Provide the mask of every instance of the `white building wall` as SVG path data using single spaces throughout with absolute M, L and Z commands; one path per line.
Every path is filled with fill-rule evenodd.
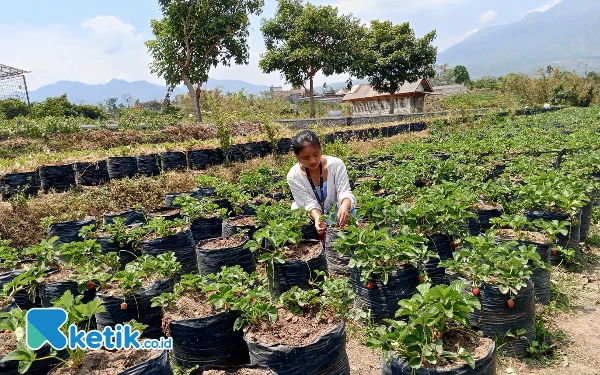
M 372 115 L 389 114 L 389 99 L 378 99 L 374 100 L 357 102 L 353 102 L 353 115 Z M 412 107 L 414 107 L 414 97 L 406 98 L 395 98 L 394 114 L 405 113 L 410 113 Z

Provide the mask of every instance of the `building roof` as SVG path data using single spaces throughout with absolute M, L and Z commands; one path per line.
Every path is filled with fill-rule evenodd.
M 367 84 L 360 84 L 352 87 L 352 88 L 344 97 L 342 101 L 351 101 L 375 99 L 379 99 L 389 97 L 389 93 L 380 93 Z M 434 91 L 432 86 L 426 78 L 422 78 L 417 81 L 411 83 L 406 81 L 395 94 L 401 96 L 413 94 L 418 92 L 429 93 Z M 423 90 L 417 90 L 422 83 L 423 87 Z
M 276 97 L 284 97 L 294 95 L 303 95 L 305 94 L 305 90 L 302 88 L 300 89 L 284 91 L 277 91 L 273 92 L 273 95 Z

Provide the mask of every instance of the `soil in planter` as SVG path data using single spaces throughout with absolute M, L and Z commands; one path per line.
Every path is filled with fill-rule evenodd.
M 122 297 L 126 291 L 122 289 L 118 288 L 117 282 L 109 282 L 99 291 L 102 295 L 107 296 L 113 296 Z M 141 281 L 141 285 L 140 289 L 144 289 L 150 286 L 163 278 L 156 274 L 157 278 L 143 279 Z
M 13 333 L 8 333 L 0 332 L 0 356 L 4 356 L 5 355 L 11 351 L 17 349 L 17 343 L 16 338 L 15 338 Z
M 296 246 L 289 247 L 288 249 L 283 252 L 283 257 L 287 260 L 308 260 L 317 257 L 321 252 L 321 243 L 309 243 L 307 244 L 300 244 Z
M 243 244 L 247 239 L 243 237 L 234 236 L 230 236 L 232 237 L 218 238 L 210 240 L 206 240 L 206 242 L 201 245 L 200 249 L 209 249 L 207 250 L 217 249 L 230 248 L 239 246 Z
M 548 241 L 547 237 L 542 233 L 538 232 L 522 231 L 518 233 L 511 229 L 501 229 L 497 231 L 497 236 L 503 238 L 514 240 L 521 240 L 533 242 L 543 244 L 547 243 Z
M 95 350 L 86 352 L 86 359 L 83 365 L 76 369 L 70 369 L 64 366 L 57 368 L 52 375 L 105 375 L 118 374 L 134 366 L 162 354 L 160 351 L 150 350 L 143 350 L 129 349 L 127 350 L 120 350 L 112 352 L 105 350 Z
M 256 369 L 248 368 L 244 368 L 233 371 L 223 370 L 211 370 L 203 371 L 201 375 L 273 375 L 273 372 L 269 370 Z
M 255 217 L 251 216 L 241 216 L 239 217 L 227 220 L 228 223 L 233 226 L 248 226 L 255 225 L 256 223 Z
M 442 337 L 443 349 L 456 354 L 460 346 L 472 354 L 474 360 L 478 360 L 484 358 L 489 354 L 490 348 L 494 345 L 494 341 L 491 339 L 480 335 L 476 332 L 472 332 L 456 330 L 450 330 Z M 448 362 L 443 365 L 434 365 L 427 363 L 422 366 L 425 368 L 433 368 L 437 370 L 449 369 L 467 364 L 466 362 L 459 358 L 455 362 L 449 363 Z
M 61 269 L 49 275 L 45 278 L 44 277 L 43 283 L 54 283 L 58 282 L 69 281 L 68 278 L 73 275 L 75 271 L 71 269 Z
M 182 232 L 189 229 L 190 228 L 179 227 L 175 227 L 177 228 L 171 228 L 170 227 L 169 232 L 170 233 L 165 236 L 157 236 L 156 232 L 152 232 L 146 236 L 141 240 L 143 241 L 141 242 L 154 240 L 160 238 L 164 238 L 168 237 L 173 236 Z
M 250 326 L 246 334 L 247 339 L 265 344 L 281 344 L 291 346 L 305 346 L 313 343 L 340 323 L 341 319 L 332 315 L 326 316 L 319 318 L 316 317 L 317 310 L 308 312 L 303 315 L 296 315 L 282 308 L 278 308 L 278 320 L 276 323 L 266 322 L 255 323 Z
M 174 309 L 169 309 L 163 312 L 162 328 L 164 333 L 169 336 L 170 335 L 169 328 L 171 321 L 201 318 L 211 316 L 216 314 L 212 306 L 206 302 L 208 295 L 201 293 L 197 293 L 193 294 L 186 294 L 180 297 L 176 303 Z

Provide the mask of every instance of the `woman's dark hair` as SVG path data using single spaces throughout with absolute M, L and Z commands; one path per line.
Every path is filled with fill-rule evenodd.
M 316 133 L 311 130 L 306 129 L 301 131 L 295 135 L 292 139 L 292 149 L 297 156 L 305 147 L 309 146 L 321 148 L 321 145 L 318 137 Z

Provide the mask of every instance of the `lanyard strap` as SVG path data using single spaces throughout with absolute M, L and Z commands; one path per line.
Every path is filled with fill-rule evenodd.
M 307 167 L 305 167 L 306 172 L 309 182 L 317 200 L 319 203 L 321 207 L 321 213 L 324 214 L 324 200 L 325 202 L 323 187 L 322 189 L 323 181 L 323 170 L 322 161 L 320 164 L 320 182 L 319 191 L 321 195 L 319 196 L 317 193 L 317 191 L 309 171 Z

